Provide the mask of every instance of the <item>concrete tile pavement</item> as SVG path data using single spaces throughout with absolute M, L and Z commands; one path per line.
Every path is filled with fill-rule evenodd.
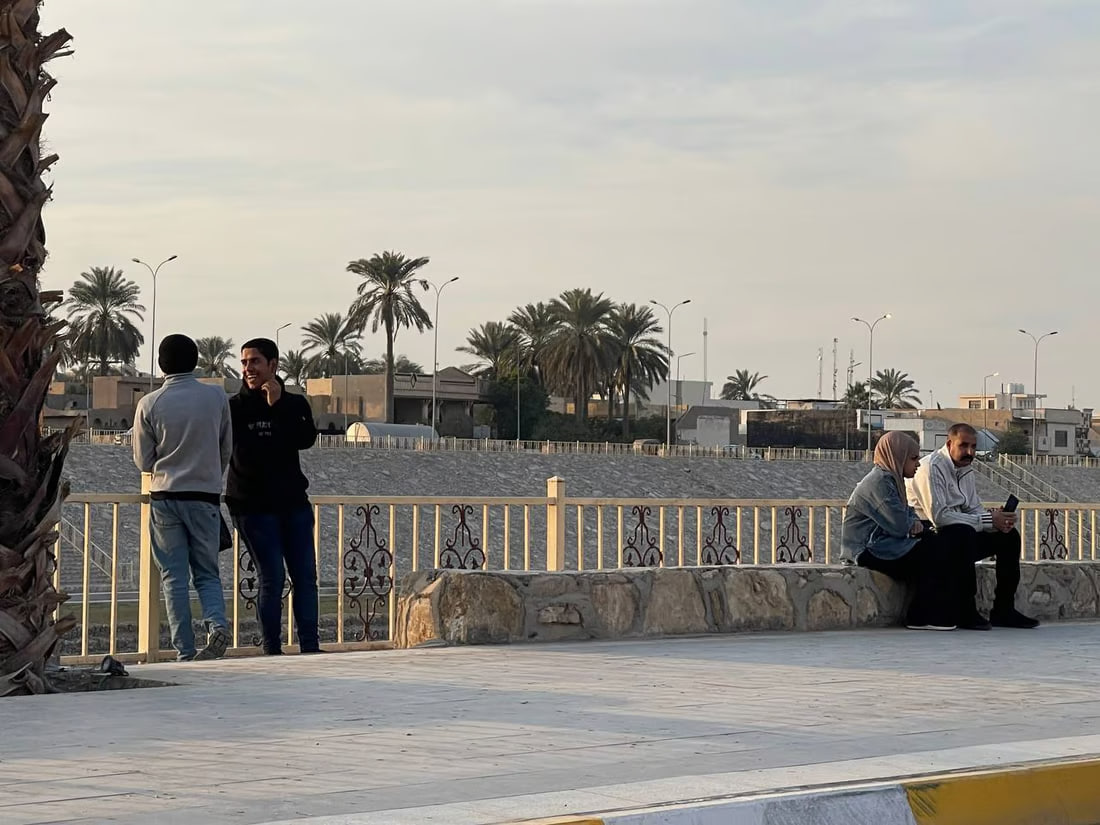
M 178 687 L 112 693 L 26 698 L 0 701 L 0 821 L 12 825 L 58 822 L 250 824 L 280 821 L 336 823 L 440 822 L 476 825 L 508 819 L 797 786 L 1100 751 L 1099 626 L 1050 625 L 1033 632 L 927 634 L 890 630 L 811 634 L 764 634 L 651 641 L 376 652 L 134 667 L 134 675 L 178 682 Z

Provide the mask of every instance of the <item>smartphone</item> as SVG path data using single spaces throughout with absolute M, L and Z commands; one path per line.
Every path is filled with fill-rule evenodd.
M 1014 495 L 1010 494 L 1002 510 L 1009 513 L 1015 512 L 1019 503 L 1018 498 Z

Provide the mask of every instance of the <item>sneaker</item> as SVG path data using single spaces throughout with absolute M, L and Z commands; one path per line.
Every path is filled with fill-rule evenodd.
M 958 622 L 958 627 L 965 630 L 988 631 L 992 629 L 992 624 L 983 615 L 975 610 L 971 615 L 964 620 Z
M 911 623 L 907 623 L 905 628 L 912 630 L 939 631 L 953 631 L 957 629 L 957 626 L 953 624 L 947 624 L 927 623 L 923 624 Z
M 306 655 L 310 655 L 325 654 L 329 652 L 329 651 L 319 648 L 301 649 L 299 654 Z
M 230 638 L 228 630 L 220 626 L 215 626 L 209 633 L 206 646 L 195 655 L 194 660 L 201 661 L 218 659 L 223 657 L 227 649 Z
M 991 614 L 990 619 L 993 626 L 1005 628 L 1030 629 L 1036 628 L 1040 622 L 1019 612 L 1013 608 L 1003 611 L 994 610 Z

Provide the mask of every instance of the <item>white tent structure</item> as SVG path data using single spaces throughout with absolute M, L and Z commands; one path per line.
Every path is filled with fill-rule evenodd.
M 437 441 L 438 437 L 434 429 L 428 425 L 414 424 L 394 424 L 374 422 L 356 422 L 349 426 L 346 433 L 347 443 L 386 447 L 414 448 L 420 443 Z

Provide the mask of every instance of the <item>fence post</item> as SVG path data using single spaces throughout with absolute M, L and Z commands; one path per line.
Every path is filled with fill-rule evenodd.
M 547 541 L 546 558 L 546 571 L 563 571 L 565 558 L 566 523 L 565 500 L 566 491 L 565 479 L 555 476 L 547 480 L 547 492 L 546 537 Z
M 141 476 L 141 493 L 145 497 L 140 506 L 139 574 L 138 595 L 138 652 L 145 662 L 152 663 L 158 661 L 160 646 L 160 581 L 159 572 L 152 557 L 150 526 L 151 518 L 151 504 L 148 498 L 151 486 L 151 475 L 144 472 Z

